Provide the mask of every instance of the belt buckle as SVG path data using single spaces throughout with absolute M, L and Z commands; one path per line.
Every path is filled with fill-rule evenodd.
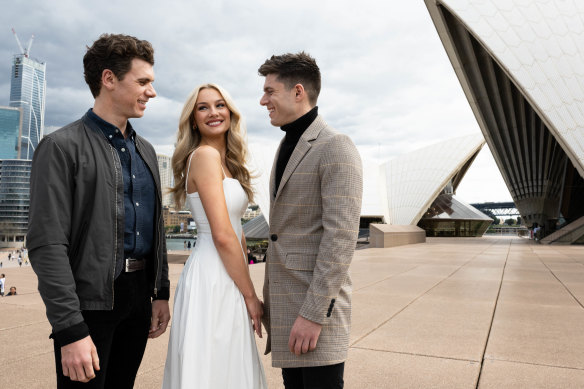
M 143 268 L 143 266 L 136 266 L 141 260 L 133 258 L 126 258 L 125 261 L 124 268 L 125 272 L 134 272 Z

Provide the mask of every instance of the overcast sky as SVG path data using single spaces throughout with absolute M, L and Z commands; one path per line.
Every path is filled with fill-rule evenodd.
M 381 162 L 416 149 L 450 138 L 480 132 L 479 128 L 425 6 L 423 0 L 304 1 L 299 0 L 284 2 L 262 0 L 232 1 L 131 1 L 27 0 L 4 4 L 0 20 L 0 105 L 8 105 L 10 90 L 10 73 L 12 57 L 20 50 L 9 28 L 14 26 L 24 47 L 34 33 L 30 56 L 47 63 L 47 90 L 45 125 L 50 131 L 78 119 L 94 102 L 83 78 L 82 59 L 87 47 L 104 32 L 129 34 L 150 41 L 155 49 L 155 87 L 159 96 L 149 102 L 144 118 L 132 122 L 137 131 L 151 142 L 159 153 L 172 155 L 178 119 L 184 100 L 194 87 L 207 81 L 219 84 L 229 91 L 246 119 L 250 144 L 277 145 L 284 132 L 270 125 L 266 108 L 259 105 L 264 79 L 257 74 L 258 67 L 271 55 L 304 50 L 316 58 L 322 73 L 322 89 L 318 104 L 320 114 L 338 131 L 350 135 L 364 158 Z M 456 193 L 467 202 L 510 201 L 511 197 L 486 144 Z

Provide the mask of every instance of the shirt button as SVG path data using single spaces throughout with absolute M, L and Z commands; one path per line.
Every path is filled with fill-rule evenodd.
M 131 177 L 135 179 L 136 178 L 135 175 L 131 175 L 133 176 Z
M 125 148 L 121 148 L 121 151 L 124 152 L 125 152 Z
M 136 202 L 136 206 L 139 206 L 139 202 Z
M 140 233 L 138 230 L 136 233 L 139 237 Z
M 270 237 L 271 240 L 273 241 L 277 241 L 278 237 L 276 234 L 272 234 Z
M 114 135 L 109 135 L 110 140 L 113 136 Z

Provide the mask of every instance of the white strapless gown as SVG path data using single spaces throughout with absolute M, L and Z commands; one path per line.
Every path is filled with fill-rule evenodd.
M 164 372 L 163 389 L 207 389 L 256 389 L 267 388 L 264 370 L 258 353 L 252 324 L 242 295 L 234 282 L 227 273 L 212 239 L 210 227 L 198 193 L 187 194 L 187 201 L 197 226 L 197 242 L 185 265 L 176 288 L 168 351 Z M 229 216 L 234 230 L 241 241 L 242 231 L 241 218 L 248 204 L 247 197 L 237 179 L 225 178 L 223 184 Z M 242 261 L 247 262 L 242 249 Z

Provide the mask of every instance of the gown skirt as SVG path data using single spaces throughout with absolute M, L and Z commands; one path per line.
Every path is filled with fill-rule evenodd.
M 208 221 L 198 194 L 187 194 L 187 202 L 191 210 L 197 226 L 197 242 L 184 267 L 176 288 L 167 357 L 164 372 L 163 389 L 196 388 L 231 389 L 258 389 L 267 388 L 264 370 L 257 349 L 252 323 L 247 311 L 243 296 L 227 272 L 214 245 Z M 230 219 L 237 236 L 241 240 L 242 229 L 240 219 L 248 204 L 246 195 L 238 181 L 231 178 L 225 178 L 223 182 L 226 201 Z M 247 262 L 242 249 L 242 261 Z

